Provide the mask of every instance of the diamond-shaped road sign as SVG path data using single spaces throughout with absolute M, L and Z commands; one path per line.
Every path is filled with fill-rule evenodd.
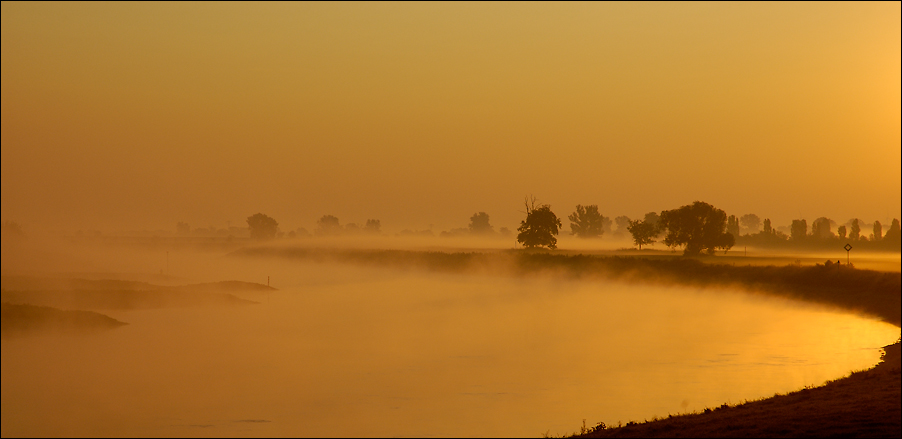
M 852 246 L 851 245 L 847 243 L 844 247 L 844 248 L 847 252 L 851 250 L 852 248 Z

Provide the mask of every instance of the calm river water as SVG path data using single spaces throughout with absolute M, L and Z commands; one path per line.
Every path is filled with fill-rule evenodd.
M 877 363 L 880 347 L 894 342 L 901 332 L 898 327 L 825 308 L 728 290 L 638 286 L 616 283 L 504 278 L 473 275 L 433 275 L 310 265 L 285 272 L 278 292 L 243 295 L 261 303 L 248 306 L 105 312 L 130 325 L 91 336 L 45 336 L 9 339 L 2 342 L 2 436 L 531 436 L 570 434 L 586 424 L 638 421 L 769 396 L 834 379 Z

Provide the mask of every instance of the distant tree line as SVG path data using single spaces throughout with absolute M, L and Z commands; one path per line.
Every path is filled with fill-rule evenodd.
M 506 227 L 502 227 L 496 232 L 491 224 L 489 215 L 485 212 L 476 212 L 470 218 L 470 222 L 466 228 L 455 228 L 448 231 L 444 231 L 440 233 L 440 237 L 462 237 L 466 236 L 483 237 L 491 237 L 495 236 L 508 237 L 513 233 Z
M 617 231 L 616 236 L 626 230 L 641 251 L 642 246 L 652 245 L 660 239 L 667 246 L 673 249 L 681 247 L 686 255 L 713 254 L 718 250 L 727 251 L 736 245 L 750 245 L 762 247 L 784 246 L 803 247 L 822 247 L 835 246 L 841 242 L 852 243 L 867 249 L 881 249 L 899 251 L 902 246 L 899 220 L 895 218 L 884 236 L 881 223 L 877 221 L 870 225 L 872 232 L 866 236 L 862 231 L 862 223 L 859 219 L 853 218 L 833 232 L 835 222 L 824 217 L 815 220 L 809 233 L 806 220 L 794 220 L 789 228 L 790 234 L 775 229 L 768 217 L 763 220 L 755 214 L 747 214 L 737 217 L 704 202 L 698 201 L 675 209 L 647 213 L 642 220 L 631 220 L 625 216 L 616 217 Z M 556 248 L 558 231 L 560 222 L 547 205 L 536 206 L 534 199 L 527 199 L 526 219 L 521 224 L 518 240 L 526 248 L 539 247 Z M 576 210 L 567 217 L 570 222 L 571 234 L 584 239 L 600 239 L 609 228 L 611 220 L 600 213 L 597 205 L 577 205 Z
M 830 247 L 847 243 L 865 249 L 899 251 L 902 246 L 899 220 L 894 218 L 885 233 L 880 220 L 867 224 L 855 217 L 841 225 L 825 217 L 815 218 L 810 227 L 805 219 L 794 220 L 786 229 L 777 230 L 769 218 L 762 219 L 755 214 L 731 215 L 707 203 L 697 201 L 675 209 L 646 213 L 642 220 L 632 220 L 626 216 L 617 216 L 613 221 L 600 212 L 598 205 L 578 205 L 568 217 L 571 235 L 582 239 L 599 239 L 611 231 L 612 223 L 617 225 L 614 237 L 624 237 L 628 234 L 639 249 L 660 242 L 674 250 L 681 247 L 685 255 L 712 254 L 719 250 L 727 251 L 737 245 L 764 247 Z M 517 229 L 516 241 L 525 248 L 557 248 L 557 236 L 562 226 L 561 221 L 548 204 L 539 204 L 535 197 L 527 197 L 524 203 L 526 217 Z M 289 231 L 286 237 L 382 235 L 381 222 L 377 219 L 368 219 L 362 226 L 355 223 L 341 224 L 335 215 L 323 215 L 317 222 L 312 234 L 303 228 Z M 481 211 L 472 214 L 468 226 L 441 232 L 440 237 L 509 237 L 514 234 L 505 227 L 495 230 L 487 213 Z M 252 239 L 265 240 L 283 237 L 276 220 L 260 212 L 247 218 L 247 231 Z M 435 236 L 431 228 L 426 230 L 403 230 L 398 236 Z M 177 222 L 176 229 L 179 235 L 188 235 L 205 229 L 192 230 L 187 223 Z M 5 229 L 15 229 L 19 226 L 5 225 Z

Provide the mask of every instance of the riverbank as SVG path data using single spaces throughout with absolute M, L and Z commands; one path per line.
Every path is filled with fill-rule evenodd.
M 621 438 L 634 437 L 876 437 L 900 437 L 902 433 L 902 382 L 900 372 L 900 342 L 886 347 L 883 361 L 872 369 L 853 373 L 847 377 L 829 382 L 820 387 L 808 388 L 786 394 L 733 406 L 724 406 L 707 409 L 701 413 L 681 415 L 644 422 L 628 421 L 626 425 L 614 428 L 594 429 L 577 437 Z

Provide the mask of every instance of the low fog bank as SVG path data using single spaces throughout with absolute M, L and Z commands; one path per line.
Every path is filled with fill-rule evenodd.
M 865 254 L 856 250 L 819 253 L 773 253 L 754 248 L 733 249 L 725 255 L 691 258 L 667 250 L 645 249 L 641 251 L 618 246 L 613 239 L 587 240 L 569 236 L 561 236 L 562 251 L 516 249 L 513 242 L 495 238 L 455 237 L 320 237 L 262 242 L 243 241 L 115 240 L 61 240 L 56 238 L 26 236 L 16 240 L 3 240 L 2 267 L 6 292 L 21 292 L 23 288 L 11 285 L 11 276 L 108 281 L 109 290 L 148 290 L 143 284 L 172 287 L 229 280 L 281 287 L 308 283 L 326 273 L 337 282 L 347 276 L 344 264 L 367 267 L 366 276 L 371 279 L 413 270 L 446 273 L 479 273 L 508 276 L 561 276 L 583 278 L 619 279 L 629 282 L 688 285 L 696 287 L 734 285 L 750 290 L 789 295 L 864 311 L 893 322 L 899 322 L 900 254 Z M 155 288 L 154 295 L 135 301 L 137 307 L 167 306 L 167 294 L 184 301 L 187 295 Z M 36 305 L 71 307 L 74 298 L 49 294 Z M 608 241 L 615 249 L 566 249 L 572 243 L 601 244 Z M 208 291 L 207 297 L 228 303 L 230 291 Z M 54 290 L 94 289 L 75 284 L 31 289 Z M 115 309 L 111 292 L 107 292 L 106 309 Z M 242 293 L 237 299 L 256 301 L 255 297 Z M 865 269 L 871 267 L 890 268 L 880 271 Z M 847 255 L 855 268 L 845 265 Z
M 321 249 L 289 247 L 258 247 L 242 248 L 229 255 L 243 259 L 272 258 L 322 263 L 341 263 L 406 270 L 422 270 L 444 273 L 476 273 L 520 277 L 543 276 L 589 279 L 605 279 L 637 283 L 667 285 L 671 284 L 698 287 L 737 287 L 748 291 L 775 294 L 842 307 L 875 316 L 897 325 L 902 321 L 902 302 L 898 293 L 902 287 L 902 273 L 859 269 L 830 261 L 810 266 L 802 266 L 794 263 L 782 266 L 768 265 L 738 265 L 722 263 L 711 257 L 699 259 L 661 255 L 639 257 L 566 254 L 547 251 L 524 251 L 464 252 L 389 250 Z
M 765 265 L 785 265 L 790 263 L 800 266 L 812 266 L 818 264 L 824 264 L 827 260 L 844 264 L 851 263 L 855 268 L 891 272 L 902 272 L 902 253 L 886 251 L 870 251 L 858 249 L 853 246 L 851 251 L 847 251 L 841 246 L 813 251 L 809 250 L 761 248 L 750 246 L 746 247 L 735 247 L 725 254 L 733 259 L 729 261 L 738 264 Z
M 257 246 L 305 248 L 365 249 L 418 250 L 437 251 L 453 251 L 457 250 L 480 251 L 522 249 L 522 244 L 518 242 L 516 236 L 462 234 L 453 236 L 445 236 L 429 234 L 417 235 L 394 235 L 314 236 L 303 238 L 266 240 L 262 241 L 245 241 L 246 246 Z M 559 248 L 571 250 L 588 251 L 607 251 L 629 249 L 634 246 L 631 240 L 621 236 L 586 239 L 563 233 L 557 236 Z

